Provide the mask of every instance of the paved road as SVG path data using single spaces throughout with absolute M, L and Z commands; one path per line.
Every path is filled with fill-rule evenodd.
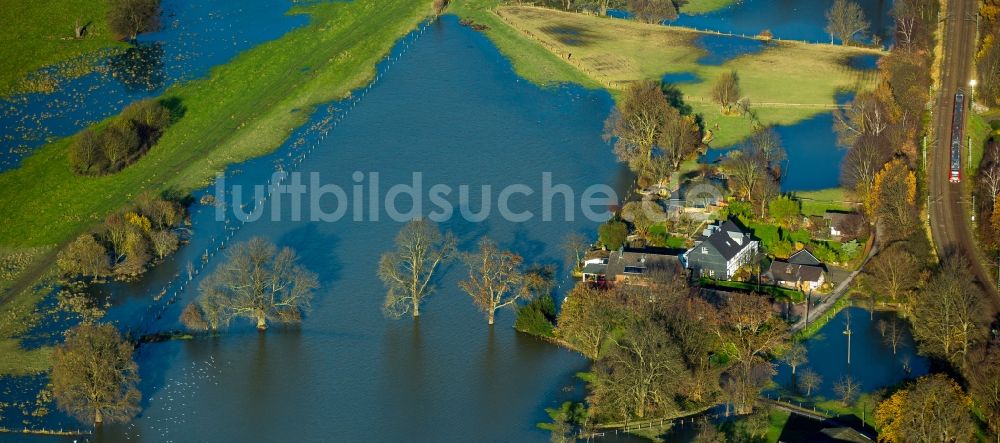
M 955 254 L 965 255 L 972 267 L 972 276 L 990 294 L 995 307 L 999 307 L 996 288 L 993 283 L 991 270 L 979 254 L 969 218 L 971 211 L 970 202 L 963 196 L 961 184 L 951 184 L 948 179 L 951 129 L 955 93 L 960 89 L 967 90 L 971 77 L 976 35 L 976 0 L 947 0 L 948 4 L 944 20 L 944 50 L 941 77 L 941 88 L 934 110 L 934 140 L 928 143 L 928 157 L 929 205 L 931 232 L 936 249 L 940 257 L 946 258 Z M 967 149 L 962 149 L 962 165 L 967 165 Z M 963 181 L 971 180 L 968 174 L 963 171 Z

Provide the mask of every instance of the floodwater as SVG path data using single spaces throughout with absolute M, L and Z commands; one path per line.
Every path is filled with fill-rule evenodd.
M 139 35 L 137 44 L 118 54 L 100 58 L 94 72 L 75 78 L 61 78 L 56 92 L 23 94 L 0 99 L 0 172 L 16 167 L 22 158 L 36 148 L 55 138 L 71 135 L 87 126 L 117 113 L 131 102 L 160 95 L 170 85 L 206 75 L 211 67 L 223 64 L 242 51 L 264 42 L 275 39 L 308 21 L 308 16 L 285 14 L 294 3 L 290 0 L 256 0 L 233 2 L 220 1 L 164 0 L 163 5 L 162 26 L 161 31 Z
M 782 192 L 809 191 L 839 187 L 840 166 L 847 151 L 838 146 L 834 128 L 834 117 L 832 113 L 823 113 L 795 124 L 786 126 L 776 126 L 775 130 L 779 135 L 788 158 L 783 165 L 780 187 Z M 709 149 L 699 161 L 709 163 L 723 160 L 728 153 L 740 146 L 737 145 L 718 149 Z
M 887 343 L 879 327 L 879 321 L 890 322 L 896 314 L 892 312 L 876 311 L 873 318 L 871 312 L 858 307 L 850 307 L 843 310 L 821 328 L 815 336 L 804 342 L 808 352 L 808 362 L 795 371 L 800 374 L 803 369 L 810 368 L 822 377 L 822 384 L 813 392 L 813 396 L 834 399 L 839 398 L 834 391 L 835 384 L 843 377 L 849 375 L 861 385 L 861 392 L 870 392 L 894 386 L 902 382 L 927 374 L 930 368 L 930 360 L 917 354 L 917 350 L 906 320 L 901 318 L 896 319 L 904 330 L 897 352 L 893 354 L 892 346 Z M 791 370 L 786 364 L 779 364 L 775 382 L 784 389 L 791 389 Z M 847 363 L 848 353 L 848 337 L 844 332 L 850 324 L 850 364 Z
M 503 310 L 493 328 L 457 286 L 465 271 L 458 263 L 440 271 L 439 291 L 424 304 L 421 319 L 386 320 L 380 310 L 384 289 L 376 274 L 379 254 L 390 249 L 400 226 L 381 211 L 379 221 L 371 221 L 365 200 L 365 221 L 353 222 L 351 212 L 340 222 L 288 221 L 291 206 L 285 202 L 281 221 L 269 221 L 270 205 L 261 220 L 244 224 L 230 216 L 230 223 L 217 222 L 213 207 L 195 206 L 193 242 L 137 283 L 105 286 L 113 306 L 106 317 L 126 330 L 144 333 L 176 329 L 179 310 L 197 294 L 198 281 L 222 261 L 215 247 L 260 236 L 297 250 L 304 265 L 319 274 L 320 286 L 311 311 L 298 328 L 275 327 L 259 335 L 249 322 L 238 322 L 218 337 L 143 345 L 136 356 L 141 369 L 144 413 L 129 425 L 107 427 L 97 436 L 100 441 L 153 440 L 280 441 L 293 434 L 300 440 L 403 441 L 417 436 L 438 441 L 546 441 L 549 435 L 535 426 L 548 418 L 543 409 L 570 399 L 581 400 L 585 392 L 575 374 L 590 366 L 584 357 L 513 330 L 514 313 Z M 561 294 L 572 285 L 559 243 L 567 232 L 595 233 L 599 222 L 585 219 L 579 206 L 580 195 L 591 185 L 617 185 L 625 176 L 601 136 L 602 123 L 613 105 L 609 95 L 570 86 L 542 89 L 516 77 L 509 63 L 486 38 L 448 16 L 400 44 L 391 62 L 381 65 L 379 81 L 356 102 L 342 102 L 323 109 L 276 154 L 232 167 L 226 173 L 226 184 L 264 184 L 279 163 L 286 170 L 320 173 L 322 182 L 341 186 L 350 193 L 355 172 L 378 173 L 382 192 L 394 184 L 410 184 L 414 172 L 422 173 L 424 190 L 435 184 L 472 186 L 471 210 L 480 210 L 480 185 L 491 185 L 494 203 L 503 186 L 522 183 L 536 190 L 531 196 L 515 195 L 510 201 L 512 211 L 532 210 L 537 218 L 524 224 L 503 220 L 495 207 L 482 223 L 455 218 L 442 224 L 458 235 L 461 248 L 468 250 L 484 235 L 536 262 L 558 265 Z M 575 195 L 574 222 L 564 219 L 565 200 L 557 196 L 552 207 L 555 221 L 540 221 L 543 173 Z M 184 275 L 188 261 L 201 271 L 190 283 Z M 167 294 L 149 310 L 150 298 L 163 291 Z M 203 270 L 201 257 L 207 250 L 211 256 Z M 399 208 L 406 210 L 410 201 L 403 197 Z M 49 422 L 46 427 L 76 426 Z M 456 192 L 447 198 L 458 205 Z
M 725 8 L 707 14 L 697 15 L 682 14 L 672 25 L 691 27 L 735 34 L 756 35 L 765 30 L 770 30 L 776 38 L 802 40 L 829 44 L 830 37 L 825 30 L 827 20 L 825 15 L 834 0 L 740 0 Z M 892 39 L 893 20 L 890 14 L 892 2 L 888 0 L 859 0 L 860 4 L 867 20 L 871 23 L 870 32 L 876 35 L 885 43 Z

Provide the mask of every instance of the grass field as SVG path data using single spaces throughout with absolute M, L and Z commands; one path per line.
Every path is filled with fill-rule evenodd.
M 751 131 L 750 118 L 724 115 L 720 106 L 711 101 L 712 82 L 723 72 L 735 69 L 739 72 L 743 94 L 753 102 L 762 123 L 791 124 L 830 110 L 839 91 L 869 87 L 875 81 L 871 74 L 850 68 L 845 62 L 850 56 L 871 53 L 868 49 L 792 42 L 777 42 L 759 53 L 735 58 L 720 66 L 705 66 L 696 61 L 707 53 L 694 42 L 700 33 L 689 29 L 640 23 L 532 7 L 505 6 L 497 8 L 495 15 L 489 12 L 487 2 L 466 1 L 466 8 L 477 5 L 480 16 L 499 15 L 502 19 L 491 18 L 489 35 L 504 35 L 499 44 L 506 54 L 519 52 L 509 47 L 530 47 L 532 54 L 542 47 L 564 65 L 574 68 L 573 75 L 546 77 L 545 72 L 556 72 L 552 58 L 544 58 L 544 64 L 534 62 L 540 57 L 515 57 L 515 65 L 520 75 L 537 82 L 568 81 L 581 74 L 615 93 L 629 82 L 641 79 L 658 79 L 667 73 L 691 72 L 702 81 L 695 83 L 683 83 L 678 86 L 696 112 L 702 114 L 709 128 L 717 128 L 713 145 L 722 146 L 739 141 Z M 520 40 L 512 40 L 511 31 L 520 34 Z
M 808 216 L 814 215 L 819 216 L 823 215 L 827 210 L 846 211 L 853 209 L 854 204 L 850 199 L 847 190 L 838 187 L 815 191 L 799 192 L 795 192 L 794 196 L 800 201 L 802 214 Z
M 0 53 L 0 96 L 19 90 L 31 88 L 21 82 L 29 74 L 43 67 L 80 56 L 100 49 L 125 45 L 113 39 L 106 25 L 106 0 L 43 0 L 21 1 L 5 0 L 0 3 Z M 79 40 L 72 39 L 77 20 L 82 24 L 89 24 L 86 38 Z
M 153 149 L 139 161 L 117 174 L 103 177 L 74 176 L 67 164 L 67 150 L 71 137 L 47 145 L 25 160 L 20 168 L 0 175 L 0 188 L 17 191 L 0 194 L 0 209 L 5 215 L 5 227 L 0 233 L 0 246 L 23 247 L 60 244 L 94 224 L 144 190 L 180 189 L 188 190 L 206 185 L 211 177 L 224 166 L 271 151 L 308 118 L 312 106 L 345 96 L 351 89 L 363 85 L 373 74 L 375 64 L 391 49 L 392 45 L 430 12 L 430 2 L 358 0 L 353 2 L 318 3 L 296 8 L 294 12 L 311 14 L 311 24 L 245 52 L 228 64 L 213 70 L 207 79 L 194 81 L 168 90 L 162 98 L 177 100 L 186 110 L 184 116 L 168 130 Z

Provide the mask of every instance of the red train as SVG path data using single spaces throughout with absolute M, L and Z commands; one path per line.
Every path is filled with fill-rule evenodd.
M 951 144 L 949 180 L 952 184 L 961 182 L 961 153 L 962 143 L 964 136 L 964 123 L 965 97 L 963 91 L 958 91 L 955 96 L 953 115 Z

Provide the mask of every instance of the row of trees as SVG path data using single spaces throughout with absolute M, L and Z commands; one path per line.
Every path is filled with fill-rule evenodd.
M 769 300 L 759 295 L 740 295 L 722 301 L 716 306 L 702 298 L 680 279 L 654 286 L 616 286 L 609 289 L 580 284 L 566 298 L 558 317 L 556 337 L 595 361 L 590 380 L 590 413 L 599 420 L 639 418 L 673 413 L 693 405 L 707 404 L 721 399 L 735 407 L 738 414 L 752 411 L 754 400 L 774 372 L 769 357 L 786 344 L 787 326 L 772 314 Z
M 516 253 L 502 249 L 493 241 L 485 237 L 480 240 L 477 251 L 459 252 L 454 234 L 442 232 L 433 222 L 417 218 L 405 225 L 395 239 L 396 249 L 383 254 L 379 263 L 378 274 L 387 289 L 382 311 L 388 316 L 396 319 L 410 313 L 414 318 L 420 316 L 420 306 L 424 299 L 435 292 L 435 273 L 444 265 L 457 258 L 466 266 L 467 278 L 459 282 L 459 287 L 470 296 L 474 303 L 486 316 L 488 324 L 494 324 L 497 311 L 504 308 L 514 308 L 519 300 L 529 300 L 537 296 L 549 294 L 553 286 L 554 272 L 550 267 L 532 267 L 524 270 L 522 257 Z
M 124 109 L 120 115 L 112 120 L 104 128 L 88 128 L 77 135 L 70 146 L 69 163 L 72 170 L 77 174 L 94 176 L 115 173 L 139 159 L 147 150 L 153 146 L 172 121 L 171 112 L 159 101 L 150 99 L 134 103 Z
M 102 226 L 95 231 L 82 234 L 57 255 L 57 265 L 66 277 L 88 277 L 94 280 L 114 275 L 122 278 L 135 276 L 144 272 L 153 259 L 162 259 L 178 249 L 179 241 L 175 228 L 181 224 L 186 216 L 184 208 L 178 201 L 143 192 L 128 208 L 109 215 Z
M 665 183 L 673 172 L 678 170 L 682 162 L 695 153 L 702 143 L 702 130 L 697 118 L 684 110 L 672 88 L 659 82 L 646 80 L 633 83 L 624 92 L 612 114 L 605 123 L 605 140 L 614 140 L 614 151 L 619 160 L 627 165 L 638 177 L 642 186 L 657 183 Z
M 978 83 L 977 99 L 989 106 L 1000 106 L 1000 0 L 983 0 L 980 5 L 979 17 L 981 21 L 980 27 L 981 37 L 976 55 L 977 70 L 979 83 Z

